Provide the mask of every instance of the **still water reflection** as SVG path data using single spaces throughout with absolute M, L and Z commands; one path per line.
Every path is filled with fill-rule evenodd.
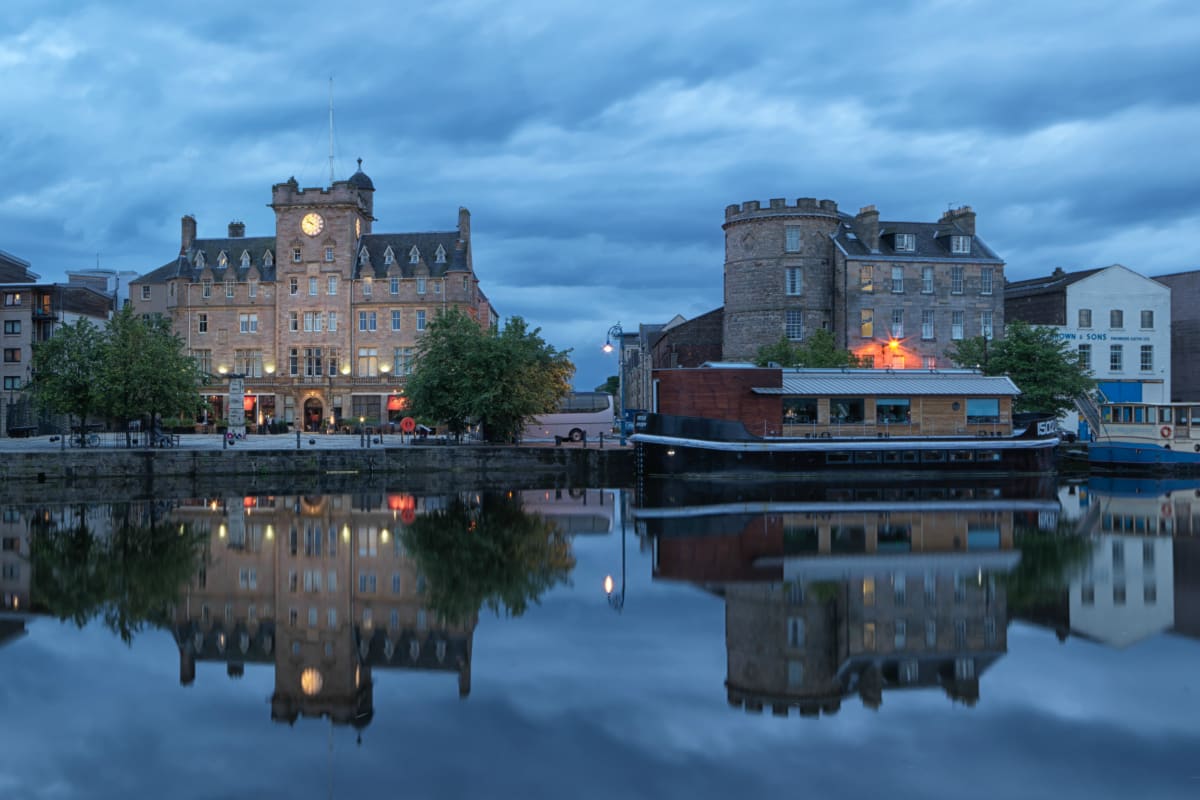
M 232 495 L 136 503 L 5 506 L 0 527 L 0 707 L 9 723 L 0 734 L 0 797 L 247 796 L 343 797 L 371 789 L 409 796 L 720 796 L 806 790 L 837 796 L 1109 797 L 1194 797 L 1200 790 L 1200 706 L 1194 678 L 1200 650 L 1200 482 L 1107 480 L 1065 485 L 1039 480 L 894 485 L 661 482 L 624 490 L 457 491 L 438 494 Z

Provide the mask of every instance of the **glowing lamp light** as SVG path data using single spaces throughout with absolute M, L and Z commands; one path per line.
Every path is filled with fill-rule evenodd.
M 380 372 L 385 374 L 389 372 L 391 368 L 390 364 L 385 363 L 381 363 L 379 367 Z
M 217 370 L 220 375 L 224 375 L 228 373 L 228 369 L 225 365 L 220 365 Z
M 268 365 L 266 365 L 264 369 L 267 375 L 273 375 L 275 371 L 275 367 L 272 363 Z
M 351 369 L 349 365 L 350 364 L 346 364 L 341 367 L 340 371 L 343 376 L 349 376 Z
M 606 341 L 602 348 L 603 352 L 610 355 L 614 348 L 610 341 Z
M 604 579 L 604 590 L 607 595 L 611 595 L 614 589 L 614 578 L 610 575 L 606 575 Z
M 888 345 L 887 345 L 890 350 L 894 351 L 898 350 L 900 346 L 900 342 L 896 339 L 889 339 Z

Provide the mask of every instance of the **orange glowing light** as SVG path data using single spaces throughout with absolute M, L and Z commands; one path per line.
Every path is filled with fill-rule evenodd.
M 898 350 L 900 346 L 900 342 L 895 339 L 890 339 L 888 343 L 888 347 L 893 351 Z
M 392 494 L 388 496 L 388 510 L 401 511 L 415 509 L 415 497 L 407 494 Z

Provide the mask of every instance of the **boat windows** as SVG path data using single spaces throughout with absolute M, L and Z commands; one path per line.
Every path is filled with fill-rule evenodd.
M 882 462 L 890 464 L 901 463 L 902 457 L 902 453 L 898 451 L 886 451 L 882 453 Z
M 903 451 L 901 454 L 901 459 L 903 463 L 917 463 L 919 460 L 919 453 L 916 451 Z
M 795 518 L 800 515 L 785 515 L 783 524 L 784 544 L 784 555 L 814 554 L 819 552 L 819 530 L 809 524 L 802 524 Z
M 967 398 L 966 403 L 966 423 L 971 424 L 999 423 L 1000 419 L 999 398 Z
M 817 398 L 784 397 L 783 402 L 783 424 L 812 424 L 817 422 Z
M 968 450 L 961 450 L 959 451 L 951 451 L 949 454 L 949 462 L 970 462 L 973 458 L 973 452 Z
M 857 464 L 876 464 L 880 463 L 880 455 L 879 451 L 861 451 L 854 454 L 854 462 Z
M 948 454 L 944 451 L 936 450 L 921 451 L 921 461 L 925 463 L 938 463 L 945 462 Z
M 835 553 L 866 553 L 866 527 L 859 526 L 835 525 L 831 529 L 831 551 Z
M 993 462 L 1001 460 L 1001 456 L 999 451 L 983 450 L 985 451 L 976 451 L 975 456 L 975 460 L 978 462 Z
M 1147 410 L 1141 406 L 1133 406 L 1134 418 L 1134 423 L 1142 423 L 1148 421 L 1144 413 Z
M 862 423 L 865 419 L 865 402 L 863 398 L 832 398 L 830 402 L 830 423 Z
M 876 402 L 876 419 L 878 424 L 904 424 L 910 422 L 910 400 L 906 398 L 878 398 Z
M 1159 407 L 1159 423 L 1172 423 L 1172 407 Z
M 1192 425 L 1200 425 L 1200 407 L 1190 407 L 1190 419 Z
M 826 454 L 826 464 L 847 464 L 851 462 L 851 453 L 847 452 L 830 452 Z

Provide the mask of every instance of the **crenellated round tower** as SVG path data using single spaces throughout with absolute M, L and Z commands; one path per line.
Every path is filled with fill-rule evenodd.
M 784 335 L 807 337 L 814 330 L 830 327 L 833 304 L 833 237 L 841 221 L 836 202 L 826 199 L 800 198 L 791 206 L 782 198 L 775 198 L 765 206 L 756 200 L 725 207 L 724 325 L 723 359 L 729 361 L 751 361 L 761 346 L 777 342 Z M 789 330 L 789 311 L 801 313 L 792 315 L 793 327 Z

